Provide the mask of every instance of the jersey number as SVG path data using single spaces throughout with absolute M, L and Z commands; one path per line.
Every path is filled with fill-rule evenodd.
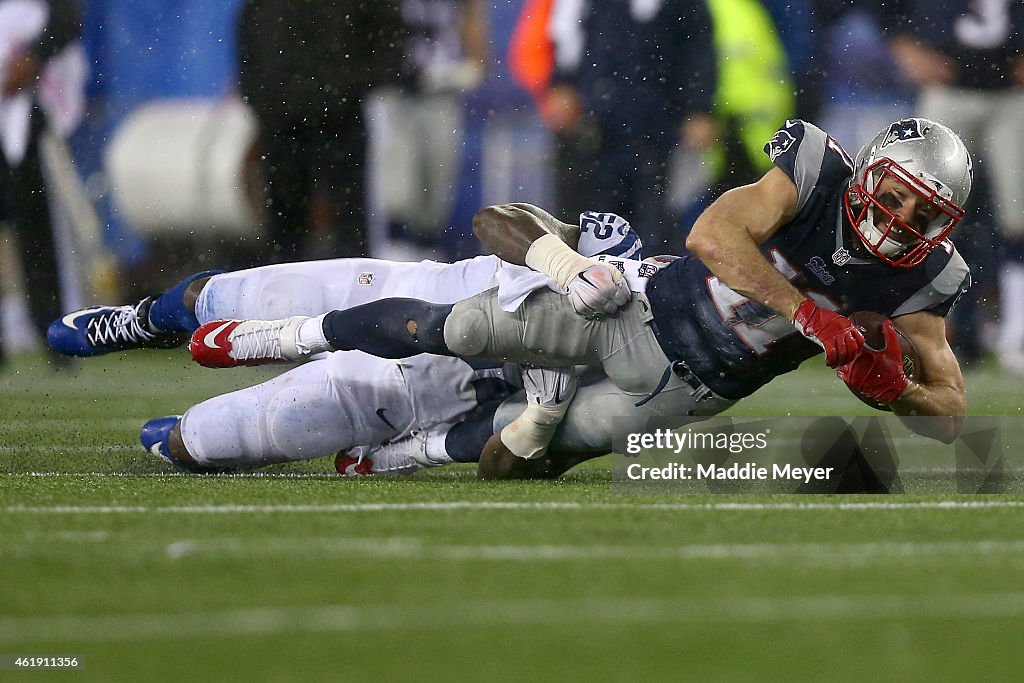
M 724 285 L 717 277 L 713 276 L 707 281 L 711 297 L 724 321 L 733 328 L 735 333 L 756 355 L 760 356 L 768 352 L 773 344 L 780 339 L 798 333 L 795 327 L 783 316 L 753 302 Z M 777 249 L 772 249 L 770 253 L 773 266 L 790 281 L 794 281 L 798 276 L 798 272 Z M 810 292 L 804 292 L 821 306 L 834 310 L 839 310 L 837 306 L 822 295 Z M 768 310 L 770 315 L 761 315 L 760 319 L 752 312 Z
M 1008 6 L 1010 0 L 973 0 L 970 4 L 969 11 L 955 20 L 954 27 L 957 39 L 966 46 L 977 49 L 990 49 L 999 47 L 1007 40 L 1011 31 L 1011 25 Z
M 580 225 L 581 232 L 585 232 L 592 231 L 594 238 L 598 240 L 605 240 L 613 235 L 615 224 L 615 216 L 610 214 L 588 212 L 581 216 Z

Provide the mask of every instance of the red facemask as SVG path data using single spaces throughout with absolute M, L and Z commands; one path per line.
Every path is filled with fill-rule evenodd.
M 844 198 L 846 215 L 854 230 L 871 253 L 891 266 L 910 267 L 920 264 L 932 251 L 941 246 L 964 215 L 964 210 L 939 194 L 939 189 L 934 187 L 926 180 L 915 176 L 891 159 L 883 157 L 866 168 L 862 176 L 853 183 Z M 923 230 L 906 223 L 881 201 L 878 190 L 887 176 L 894 178 L 939 211 L 938 216 Z M 886 221 L 878 221 L 874 211 L 879 211 Z

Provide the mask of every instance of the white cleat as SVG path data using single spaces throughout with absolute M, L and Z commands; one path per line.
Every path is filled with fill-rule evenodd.
M 398 455 L 394 452 L 383 452 L 391 443 L 373 452 L 356 454 L 361 448 L 340 452 L 336 455 L 335 462 L 336 471 L 342 476 L 351 477 L 380 476 L 409 476 L 424 467 L 412 458 L 407 456 Z M 403 438 L 399 443 L 408 440 Z
M 337 472 L 344 476 L 408 476 L 421 469 L 442 466 L 454 462 L 444 453 L 429 454 L 427 434 L 417 431 L 404 438 L 387 443 L 368 453 L 364 447 L 342 452 L 336 456 L 335 465 Z

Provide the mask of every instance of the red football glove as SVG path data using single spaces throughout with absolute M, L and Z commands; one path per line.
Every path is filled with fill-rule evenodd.
M 820 307 L 808 298 L 803 301 L 795 312 L 794 324 L 803 335 L 824 348 L 826 355 L 826 364 L 831 367 L 837 367 L 853 360 L 864 344 L 864 336 L 848 318 L 837 313 Z
M 877 351 L 865 346 L 859 354 L 850 362 L 840 366 L 836 370 L 837 376 L 858 393 L 868 398 L 890 404 L 895 401 L 910 383 L 904 371 L 902 355 L 898 336 L 891 322 L 886 320 L 882 325 L 885 338 L 885 347 L 881 350 Z

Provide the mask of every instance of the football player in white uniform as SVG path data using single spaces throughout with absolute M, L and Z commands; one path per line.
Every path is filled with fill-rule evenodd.
M 323 354 L 264 383 L 204 401 L 179 416 L 156 418 L 143 426 L 141 438 L 146 449 L 187 470 L 206 471 L 245 468 L 347 452 L 338 459 L 339 471 L 355 474 L 412 470 L 455 460 L 475 460 L 482 444 L 493 430 L 492 418 L 501 403 L 526 383 L 538 402 L 546 390 L 570 397 L 576 380 L 558 371 L 526 370 L 524 378 L 512 364 L 471 364 L 456 358 L 422 355 L 398 361 L 384 360 L 358 352 Z M 503 263 L 497 256 L 482 256 L 450 264 L 433 262 L 405 263 L 366 259 L 346 259 L 277 265 L 227 273 L 208 271 L 191 276 L 161 295 L 127 306 L 95 306 L 71 313 L 51 324 L 48 337 L 51 348 L 71 356 L 91 356 L 129 349 L 179 346 L 199 325 L 218 319 L 262 319 L 291 315 L 313 315 L 391 297 L 407 297 L 448 304 L 496 286 L 508 310 L 514 310 L 533 290 L 554 285 L 544 274 Z M 564 238 L 586 254 L 639 259 L 641 243 L 626 221 L 615 215 L 586 212 L 576 227 L 559 223 Z M 575 283 L 573 291 L 581 309 L 600 306 L 584 283 Z M 227 329 L 212 329 L 195 342 L 216 346 Z M 522 397 L 502 409 L 506 423 L 522 410 Z M 462 422 L 467 415 L 476 415 L 478 420 Z

